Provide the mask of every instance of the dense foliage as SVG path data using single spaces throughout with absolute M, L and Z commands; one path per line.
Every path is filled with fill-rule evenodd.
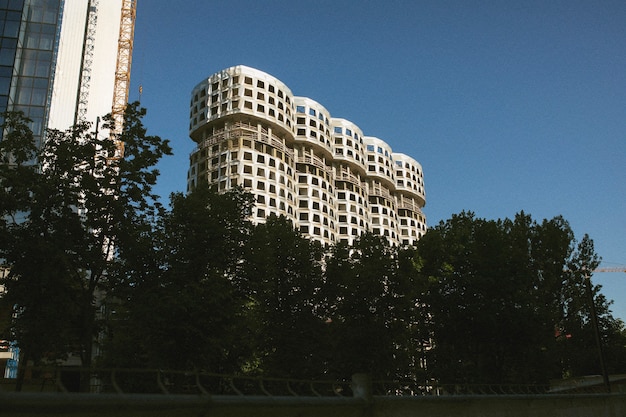
M 600 372 L 590 319 L 590 304 L 586 292 L 585 280 L 600 262 L 587 235 L 577 244 L 567 222 L 560 217 L 538 223 L 522 212 L 513 219 L 493 221 L 477 218 L 471 213 L 461 213 L 431 229 L 417 246 L 420 274 L 429 280 L 428 290 L 423 295 L 423 301 L 428 305 L 431 316 L 428 324 L 435 346 L 429 354 L 428 365 L 433 376 L 448 381 L 519 383 L 546 383 L 551 378 Z M 623 324 L 611 317 L 607 301 L 595 286 L 594 300 L 603 325 L 601 329 L 606 338 L 610 335 L 623 352 L 624 336 L 615 330 Z M 611 356 L 612 371 L 623 369 L 624 361 L 618 356 Z
M 16 114 L 5 115 L 5 139 L 0 144 L 0 256 L 9 268 L 3 305 L 14 317 L 0 321 L 8 324 L 1 337 L 15 339 L 28 357 L 38 362 L 58 362 L 74 351 L 90 366 L 94 339 L 102 344 L 97 364 L 111 367 L 197 369 L 211 372 L 305 378 L 348 378 L 356 372 L 367 372 L 377 379 L 407 379 L 461 383 L 545 383 L 551 378 L 600 373 L 591 325 L 589 289 L 596 306 L 609 371 L 626 372 L 626 341 L 623 323 L 610 315 L 610 304 L 597 287 L 589 287 L 588 275 L 600 263 L 588 236 L 577 242 L 568 223 L 561 217 L 537 222 L 523 212 L 508 220 L 485 220 L 464 211 L 430 229 L 414 248 L 391 247 L 385 238 L 367 232 L 350 245 L 341 242 L 327 248 L 302 236 L 286 218 L 270 216 L 264 224 L 254 225 L 248 220 L 255 201 L 242 188 L 219 193 L 205 184 L 186 194 L 172 194 L 169 210 L 162 207 L 150 189 L 157 179 L 156 162 L 170 151 L 167 141 L 147 134 L 140 121 L 145 111 L 131 104 L 126 115 L 126 127 L 118 139 L 125 143 L 124 159 L 110 158 L 115 149 L 109 138 L 100 138 L 85 124 L 63 132 L 51 131 L 42 150 L 35 149 L 25 120 Z
M 153 166 L 162 155 L 171 153 L 168 143 L 155 136 L 147 136 L 141 120 L 146 111 L 133 104 L 126 109 L 123 128 L 113 139 L 108 135 L 98 134 L 98 129 L 84 122 L 65 131 L 47 130 L 45 143 L 38 149 L 28 126 L 29 120 L 14 112 L 4 114 L 2 128 L 6 134 L 0 144 L 0 257 L 8 268 L 9 274 L 1 281 L 7 291 L 1 302 L 13 309 L 13 317 L 5 338 L 18 340 L 23 366 L 31 359 L 37 363 L 55 361 L 73 354 L 85 367 L 91 364 L 94 338 L 100 330 L 97 310 L 110 282 L 108 271 L 118 255 L 149 230 L 148 220 L 156 214 L 159 208 L 151 191 L 158 175 Z M 125 143 L 124 158 L 118 158 L 116 141 Z M 101 128 L 112 130 L 114 121 L 109 115 Z

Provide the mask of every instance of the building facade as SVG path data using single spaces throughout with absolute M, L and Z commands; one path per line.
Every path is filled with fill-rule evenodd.
M 66 129 L 77 122 L 87 121 L 94 123 L 98 117 L 112 112 L 114 96 L 122 18 L 124 9 L 129 7 L 126 0 L 0 0 L 0 112 L 7 110 L 23 111 L 32 121 L 31 128 L 36 138 L 40 143 L 47 128 Z
M 426 219 L 422 211 L 426 202 L 422 166 L 410 156 L 393 152 L 390 146 L 381 139 L 364 135 L 354 122 L 332 116 L 324 106 L 309 98 L 294 96 L 289 87 L 269 74 L 244 66 L 234 66 L 212 75 L 198 84 L 191 92 L 189 135 L 198 145 L 191 154 L 188 175 L 188 192 L 201 182 L 213 184 L 222 192 L 239 185 L 254 194 L 257 201 L 252 220 L 259 224 L 270 214 L 283 215 L 290 219 L 303 234 L 328 245 L 341 241 L 349 243 L 367 230 L 386 237 L 391 244 L 412 245 L 426 232 Z

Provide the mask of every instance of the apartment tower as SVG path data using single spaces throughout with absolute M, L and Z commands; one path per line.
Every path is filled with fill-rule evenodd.
M 426 205 L 422 166 L 410 156 L 394 152 L 384 140 L 365 135 L 354 122 L 332 116 L 323 105 L 309 98 L 295 96 L 283 82 L 259 70 L 244 66 L 234 66 L 212 75 L 198 84 L 191 92 L 189 135 L 198 145 L 191 154 L 188 175 L 188 192 L 201 182 L 213 184 L 222 192 L 239 185 L 254 194 L 257 203 L 251 220 L 262 223 L 269 214 L 283 215 L 290 219 L 304 235 L 327 244 L 343 241 L 349 243 L 367 230 L 386 237 L 391 244 L 412 245 L 426 232 L 426 219 L 421 209 Z

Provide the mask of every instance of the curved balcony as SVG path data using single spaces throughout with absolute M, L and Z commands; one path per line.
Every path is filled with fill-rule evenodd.
M 359 187 L 362 187 L 362 183 L 361 178 L 348 171 L 344 171 L 342 170 L 338 172 L 337 172 L 335 177 L 335 181 L 344 181 L 349 182 Z
M 321 158 L 315 155 L 304 154 L 299 156 L 295 158 L 296 163 L 308 164 L 314 166 L 332 176 L 332 169 L 325 165 L 325 161 Z
M 398 199 L 397 202 L 397 209 L 406 209 L 416 213 L 422 214 L 421 207 L 418 203 L 412 200 Z

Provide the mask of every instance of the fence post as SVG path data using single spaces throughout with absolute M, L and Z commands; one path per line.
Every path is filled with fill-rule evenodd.
M 372 381 L 370 375 L 363 373 L 359 373 L 352 375 L 352 382 L 351 386 L 354 398 L 360 398 L 369 401 L 372 399 Z

